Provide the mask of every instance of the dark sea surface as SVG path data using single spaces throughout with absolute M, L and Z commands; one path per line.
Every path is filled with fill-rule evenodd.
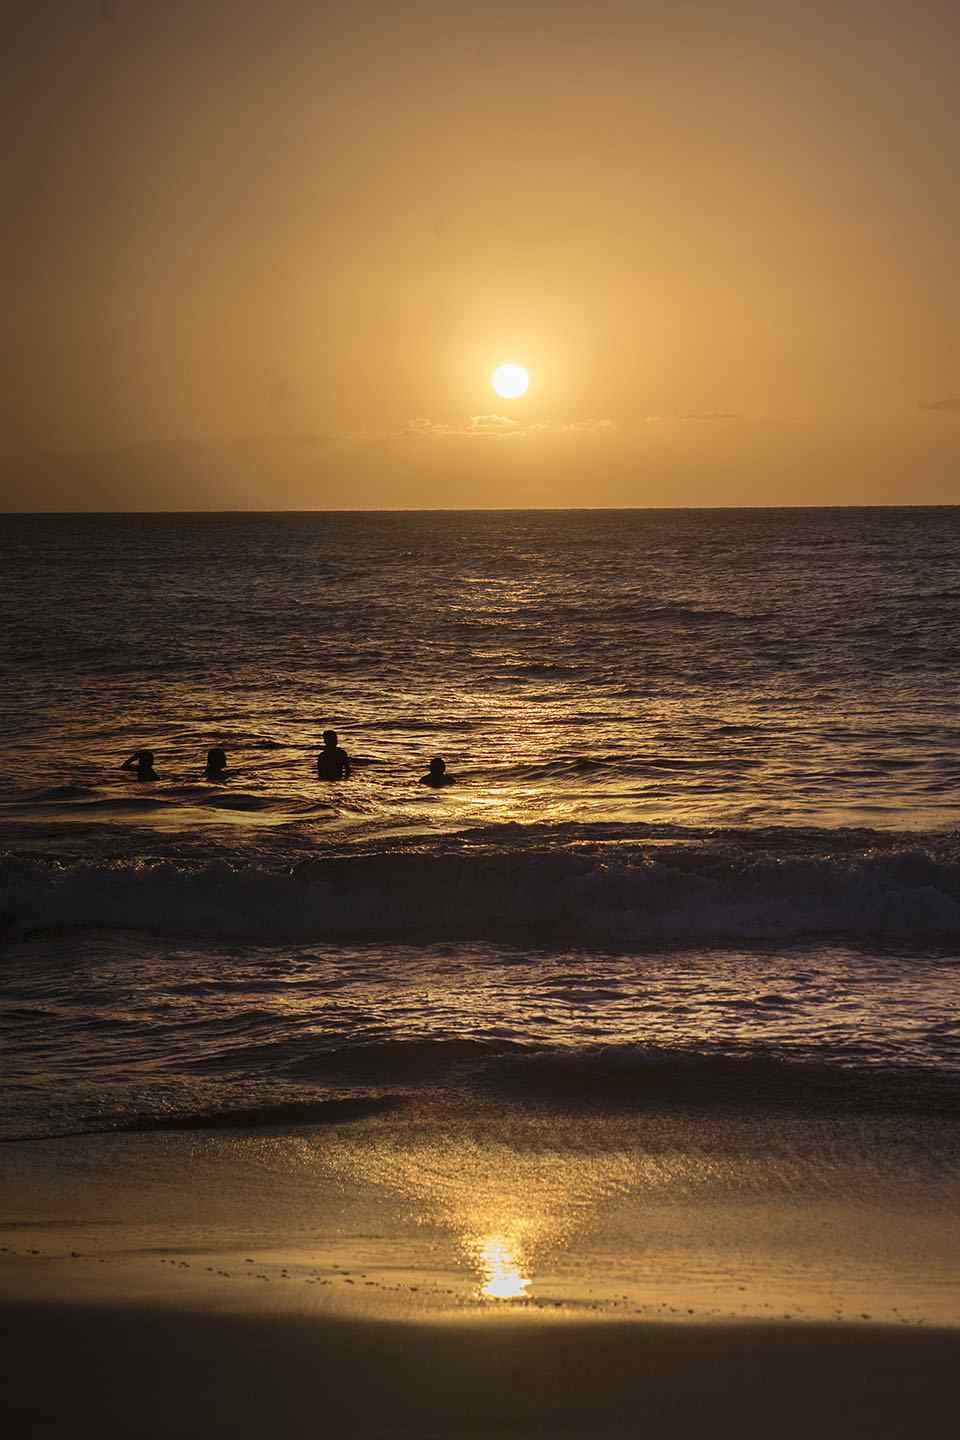
M 0 1131 L 8 1137 L 82 1130 L 309 1120 L 332 1105 L 390 1104 L 443 1089 L 512 1105 L 739 1104 L 917 1115 L 960 1112 L 960 509 L 0 516 L 0 1033 L 4 1062 Z M 349 781 L 318 781 L 314 762 L 325 728 L 336 728 L 355 765 Z M 137 747 L 155 751 L 158 780 L 140 783 L 119 764 Z M 203 779 L 204 753 L 214 744 L 227 748 L 231 771 L 220 784 Z M 458 783 L 436 793 L 416 783 L 436 753 Z

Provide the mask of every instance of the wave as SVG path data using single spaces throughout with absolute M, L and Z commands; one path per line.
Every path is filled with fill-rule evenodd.
M 615 1045 L 562 1050 L 531 1051 L 507 1056 L 490 1078 L 495 1089 L 569 1107 L 640 1110 L 646 1107 L 796 1109 L 805 1113 L 910 1113 L 960 1116 L 960 1094 L 956 1075 L 913 1067 L 875 1069 L 792 1059 L 760 1053 L 734 1054 Z
M 827 935 L 929 942 L 960 937 L 960 842 L 955 835 L 882 835 L 872 832 L 788 830 L 698 832 L 679 829 L 596 836 L 589 827 L 516 827 L 467 836 L 318 854 L 285 873 L 232 860 L 201 863 L 128 859 L 66 862 L 10 853 L 0 861 L 0 934 L 73 926 L 262 940 L 373 939 L 412 943 L 448 939 L 488 939 L 529 946 L 567 944 L 623 949 L 658 943 L 780 941 Z
M 96 798 L 96 792 L 86 787 L 79 785 L 68 784 L 47 788 L 18 799 L 10 803 L 18 805 L 30 805 L 48 803 L 55 803 L 63 801 L 86 800 Z
M 583 671 L 582 666 L 560 663 L 543 663 L 527 662 L 501 666 L 500 676 L 534 680 L 543 679 L 548 680 L 559 679 L 564 680 L 581 675 Z
M 607 608 L 605 615 L 609 618 L 653 625 L 698 625 L 749 626 L 769 617 L 687 605 L 681 603 L 664 605 L 651 601 L 625 601 Z
M 0 1143 L 22 1143 L 38 1139 L 63 1139 L 83 1135 L 150 1133 L 165 1131 L 220 1130 L 244 1130 L 274 1127 L 348 1123 L 393 1110 L 404 1103 L 401 1096 L 349 1096 L 317 1101 L 294 1101 L 240 1108 L 193 1112 L 100 1116 L 80 1129 L 50 1134 L 5 1136 L 0 1138 Z
M 193 791 L 189 792 L 190 798 L 204 808 L 242 812 L 253 812 L 266 811 L 282 808 L 283 802 L 246 792 L 222 790 L 211 793 L 206 793 Z
M 421 716 L 387 717 L 378 716 L 370 720 L 356 722 L 351 728 L 356 731 L 371 730 L 377 733 L 390 732 L 423 732 L 431 734 L 459 731 L 470 731 L 480 728 L 482 722 L 472 719 L 456 719 L 444 718 L 441 722 L 432 716 L 425 718 Z M 351 756 L 352 764 L 360 757 Z
M 35 806 L 46 806 L 57 807 L 69 801 L 69 810 L 74 813 L 99 812 L 159 811 L 169 807 L 171 801 L 154 793 L 134 792 L 129 795 L 105 797 L 94 791 L 77 786 L 64 786 L 41 792 L 25 798 L 19 798 L 9 802 L 11 809 L 27 810 Z
M 854 1058 L 784 1056 L 764 1048 L 711 1046 L 707 1041 L 689 1050 L 642 1042 L 546 1044 L 539 1040 L 439 1034 L 369 1039 L 321 1038 L 314 1034 L 286 1036 L 275 1042 L 221 1051 L 191 1070 L 264 1077 L 288 1082 L 350 1088 L 344 1101 L 324 1101 L 332 1117 L 352 1116 L 349 1106 L 357 1103 L 355 1087 L 391 1087 L 384 1104 L 394 1106 L 419 1088 L 456 1077 L 469 1088 L 565 1106 L 640 1109 L 648 1106 L 798 1108 L 808 1111 L 960 1113 L 960 1076 L 955 1068 L 861 1063 Z M 163 1117 L 158 1128 L 188 1128 L 180 1119 Z M 229 1112 L 230 1118 L 210 1124 L 231 1123 L 246 1112 Z M 271 1116 L 285 1107 L 271 1107 Z
M 719 768 L 728 773 L 751 769 L 759 763 L 753 756 L 739 757 L 724 756 L 720 763 L 716 759 L 684 756 L 664 757 L 652 754 L 627 755 L 615 753 L 607 755 L 574 755 L 504 767 L 499 773 L 502 778 L 532 781 L 578 779 L 584 776 L 604 776 L 623 780 L 675 772 L 681 774 L 715 771 Z
M 775 1113 L 803 1115 L 805 1129 L 814 1117 L 918 1116 L 960 1119 L 960 1092 L 956 1073 L 915 1066 L 861 1066 L 779 1056 L 758 1051 L 738 1053 L 623 1044 L 555 1047 L 506 1041 L 474 1042 L 457 1036 L 348 1044 L 292 1060 L 288 1046 L 262 1047 L 254 1066 L 255 1077 L 309 1085 L 318 1079 L 339 1094 L 244 1105 L 175 1110 L 163 1103 L 154 1111 L 75 1114 L 65 1127 L 1 1135 L 0 1144 L 96 1135 L 154 1134 L 159 1132 L 289 1130 L 303 1127 L 348 1125 L 391 1115 L 422 1100 L 422 1086 L 448 1086 L 452 1077 L 461 1094 L 508 1104 L 601 1115 L 668 1111 L 750 1114 L 758 1119 Z M 657 1147 L 654 1135 L 644 1141 L 648 1149 Z M 956 1155 L 948 1155 L 946 1162 L 952 1174 Z

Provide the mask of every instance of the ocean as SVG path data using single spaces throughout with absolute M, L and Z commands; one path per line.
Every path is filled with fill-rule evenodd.
M 0 1042 L 4 1058 L 0 1134 L 7 1139 L 170 1128 L 291 1126 L 427 1103 L 611 1115 L 662 1105 L 878 1117 L 910 1128 L 960 1112 L 960 509 L 58 515 L 0 516 Z M 315 759 L 328 727 L 352 757 L 349 780 L 319 781 Z M 143 783 L 120 765 L 138 747 L 153 750 L 158 779 Z M 440 754 L 457 783 L 437 792 L 417 783 Z M 230 771 L 221 782 L 203 778 L 211 746 L 226 748 Z

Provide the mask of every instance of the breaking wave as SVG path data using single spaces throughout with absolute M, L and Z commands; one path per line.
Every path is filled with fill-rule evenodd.
M 548 837 L 517 827 L 488 843 L 442 842 L 316 856 L 284 872 L 227 859 L 204 863 L 134 860 L 66 862 L 8 854 L 0 862 L 0 936 L 68 926 L 263 940 L 370 939 L 417 942 L 456 939 L 496 940 L 528 945 L 585 944 L 621 949 L 653 943 L 781 941 L 824 935 L 930 941 L 960 936 L 960 843 L 955 835 L 896 836 L 844 831 L 730 831 L 653 840 L 636 837 L 600 844 L 572 826 Z

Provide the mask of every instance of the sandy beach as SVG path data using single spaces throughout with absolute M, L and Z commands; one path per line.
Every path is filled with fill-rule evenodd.
M 664 1116 L 606 1124 L 587 1149 L 583 1121 L 554 1115 L 547 1144 L 530 1118 L 502 1137 L 491 1135 L 492 1114 L 474 1125 L 420 1114 L 288 1131 L 93 1136 L 6 1145 L 0 1193 L 0 1274 L 7 1380 L 0 1405 L 10 1435 L 51 1436 L 77 1424 L 98 1436 L 302 1435 L 311 1431 L 358 1436 L 609 1436 L 646 1433 L 652 1424 L 667 1435 L 910 1436 L 932 1433 L 951 1408 L 960 1337 L 951 1185 L 929 1134 L 929 1175 L 898 1185 L 879 1157 L 884 1127 L 857 1122 L 861 1150 L 831 1191 L 815 1192 L 785 1152 L 792 1124 L 779 1120 L 780 1150 L 745 1117 L 727 1124 L 725 1163 L 692 1147 L 703 1118 Z M 755 1133 L 753 1162 L 734 1150 L 738 1127 Z M 836 1148 L 854 1139 L 834 1129 Z
M 3 1305 L 7 1377 L 1 1406 L 7 1435 L 53 1436 L 67 1429 L 103 1436 L 295 1436 L 317 1433 L 371 1437 L 615 1436 L 647 1433 L 651 1426 L 668 1436 L 826 1436 L 903 1437 L 937 1433 L 953 1412 L 959 1346 L 956 1331 L 897 1332 L 886 1327 L 548 1322 L 541 1319 L 438 1324 L 350 1320 L 325 1314 L 279 1313 L 252 1303 L 249 1313 L 220 1313 L 212 1306 L 21 1302 Z

